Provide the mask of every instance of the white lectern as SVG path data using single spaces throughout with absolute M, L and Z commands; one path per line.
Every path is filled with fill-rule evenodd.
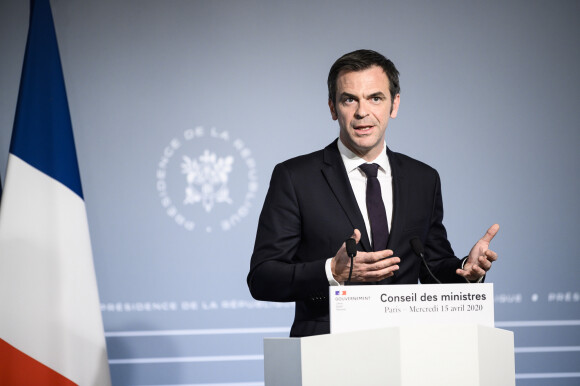
M 460 325 L 406 326 L 297 338 L 265 338 L 264 346 L 265 386 L 343 386 L 375 385 L 394 386 L 515 386 L 514 344 L 513 332 L 472 324 Z

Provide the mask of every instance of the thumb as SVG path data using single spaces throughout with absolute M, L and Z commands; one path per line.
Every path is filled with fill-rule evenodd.
M 352 238 L 356 241 L 357 245 L 359 243 L 361 238 L 361 234 L 359 230 L 358 229 L 354 229 L 353 233 L 351 237 Z
M 494 224 L 487 230 L 485 235 L 483 236 L 481 240 L 487 242 L 489 244 L 498 232 L 500 227 L 499 226 L 498 224 Z

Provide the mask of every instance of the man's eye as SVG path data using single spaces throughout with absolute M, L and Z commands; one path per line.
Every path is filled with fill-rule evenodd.
M 344 100 L 344 104 L 345 103 L 349 104 L 354 102 L 354 98 L 348 97 L 350 98 L 345 98 Z
M 382 99 L 381 97 L 375 96 L 377 97 L 373 97 L 372 100 L 373 102 L 377 103 L 381 101 Z

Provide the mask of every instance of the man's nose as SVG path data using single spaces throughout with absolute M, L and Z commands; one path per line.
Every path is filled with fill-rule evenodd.
M 368 109 L 367 111 L 368 105 L 367 107 L 364 101 L 360 101 L 358 104 L 357 109 L 355 112 L 355 118 L 357 119 L 361 119 L 367 116 L 368 114 Z

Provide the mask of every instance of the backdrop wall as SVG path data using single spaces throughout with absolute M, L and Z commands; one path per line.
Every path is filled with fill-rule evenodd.
M 511 1 L 296 1 L 87 1 L 55 0 L 51 1 L 66 82 L 90 226 L 113 380 L 115 385 L 208 384 L 254 385 L 263 382 L 262 339 L 267 336 L 287 336 L 292 319 L 293 304 L 262 303 L 251 299 L 245 283 L 259 213 L 275 163 L 323 147 L 337 136 L 338 128 L 328 112 L 325 80 L 330 66 L 340 55 L 358 48 L 372 48 L 391 58 L 401 71 L 401 110 L 386 132 L 389 147 L 433 165 L 441 173 L 447 230 L 457 255 L 464 255 L 489 226 L 497 221 L 502 227 L 492 246 L 501 255 L 487 279 L 495 284 L 497 326 L 515 331 L 518 385 L 577 385 L 580 379 L 580 260 L 575 256 L 580 215 L 578 174 L 580 137 L 578 52 L 580 1 Z M 4 176 L 28 25 L 28 1 L 0 0 L 0 172 Z M 215 159 L 231 167 L 225 188 L 217 198 L 203 200 L 188 191 L 187 171 Z

